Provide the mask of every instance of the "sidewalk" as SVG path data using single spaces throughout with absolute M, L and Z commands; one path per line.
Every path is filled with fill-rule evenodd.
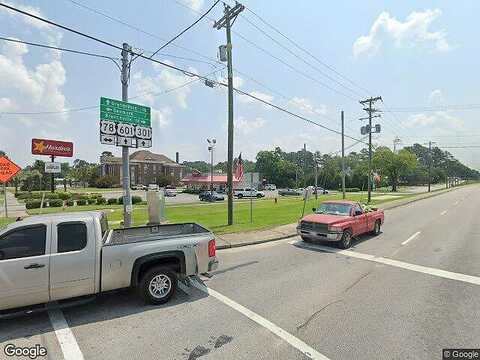
M 11 192 L 7 191 L 7 205 L 8 217 L 24 217 L 28 215 L 26 211 L 25 204 L 21 203 L 19 203 L 15 197 Z M 5 207 L 3 203 L 0 207 L 0 217 L 6 216 L 5 215 Z
M 264 243 L 289 238 L 297 235 L 296 230 L 297 223 L 293 223 L 263 230 L 234 233 L 220 235 L 216 235 L 217 247 L 218 250 Z M 425 193 L 414 197 L 386 202 L 378 205 L 378 208 L 385 210 L 389 210 L 427 198 L 434 197 L 453 190 L 457 188 L 452 188 L 448 189 L 440 190 L 430 193 Z

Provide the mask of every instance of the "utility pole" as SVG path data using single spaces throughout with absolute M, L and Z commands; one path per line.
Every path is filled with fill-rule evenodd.
M 431 192 L 431 176 L 432 160 L 432 156 L 431 152 L 432 148 L 432 144 L 435 144 L 435 142 L 429 141 L 428 144 L 429 148 L 428 153 L 428 192 Z
M 318 155 L 318 151 L 314 153 L 315 171 L 315 199 L 318 200 L 318 160 L 319 162 Z
M 306 143 L 304 143 L 303 152 L 303 187 L 305 190 L 306 186 Z
M 131 227 L 131 215 L 132 209 L 130 189 L 130 180 L 129 151 L 129 147 L 125 146 L 122 146 L 122 161 L 123 195 L 124 227 Z M 122 101 L 128 102 L 128 87 L 130 67 L 129 59 L 129 55 L 131 48 L 127 43 L 123 43 L 123 50 L 121 51 L 122 61 L 121 73 L 122 95 Z
M 55 175 L 52 171 L 51 176 L 51 192 L 54 193 L 55 191 Z M 53 163 L 55 160 L 55 156 L 53 155 L 51 155 L 51 162 Z
M 341 114 L 341 122 L 342 148 L 342 198 L 344 199 L 346 198 L 345 189 L 345 155 L 344 136 L 344 112 L 342 109 Z
M 368 122 L 367 130 L 369 137 L 369 149 L 368 172 L 368 203 L 372 202 L 371 201 L 372 177 L 372 163 L 371 165 L 372 159 L 372 118 L 381 116 L 379 115 L 372 116 L 373 112 L 378 112 L 379 110 L 373 108 L 372 106 L 375 102 L 379 100 L 383 101 L 381 96 L 378 97 L 371 97 L 365 100 L 359 101 L 360 104 L 364 106 L 368 103 L 368 108 L 363 108 L 368 114 L 368 118 L 369 124 Z M 380 132 L 380 125 L 377 124 L 375 127 L 375 132 Z M 362 118 L 361 120 L 366 119 Z
M 228 120 L 227 169 L 228 205 L 227 203 L 228 211 L 228 225 L 233 225 L 233 137 L 234 128 L 233 119 L 233 76 L 232 55 L 231 26 L 236 17 L 246 8 L 241 4 L 237 3 L 232 9 L 229 5 L 224 4 L 224 15 L 221 19 L 214 23 L 213 27 L 219 30 L 225 26 L 226 31 L 227 43 L 226 49 L 227 53 L 228 83 Z

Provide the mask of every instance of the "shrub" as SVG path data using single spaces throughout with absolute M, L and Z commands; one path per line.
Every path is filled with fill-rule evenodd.
M 70 207 L 70 206 L 74 206 L 74 201 L 72 200 L 67 200 L 66 203 L 66 205 Z
M 112 188 L 115 182 L 115 178 L 114 177 L 110 175 L 106 175 L 98 178 L 95 183 L 96 187 L 101 188 Z
M 63 206 L 63 200 L 57 199 L 53 199 L 49 201 L 49 206 L 52 207 L 59 207 Z
M 350 188 L 345 188 L 345 191 L 348 192 L 359 192 L 361 191 L 360 188 L 354 187 Z M 341 192 L 341 189 L 340 190 Z
M 142 198 L 139 196 L 132 196 L 132 204 L 138 204 L 142 202 Z
M 45 195 L 45 199 L 59 199 L 59 195 L 56 193 L 46 193 Z
M 27 194 L 28 194 L 30 193 L 26 192 L 19 191 L 17 192 L 13 195 L 17 198 L 18 198 Z
M 86 199 L 79 199 L 78 201 L 77 199 L 77 204 L 78 206 L 82 206 L 87 205 L 87 203 Z
M 33 199 L 32 194 L 27 192 L 23 192 L 17 195 L 16 196 L 18 200 L 20 200 Z
M 101 197 L 98 197 L 96 200 L 96 204 L 99 205 L 107 204 L 105 203 L 107 202 L 105 198 Z
M 25 205 L 27 209 L 33 209 L 40 208 L 41 202 L 40 200 L 28 200 Z
M 69 200 L 72 196 L 72 194 L 67 192 L 59 192 L 58 194 L 58 198 L 62 200 Z
M 123 196 L 119 197 L 117 201 L 118 203 L 118 204 L 122 205 L 123 203 Z
M 111 198 L 107 200 L 107 202 L 109 205 L 113 205 L 118 203 L 117 199 L 115 198 Z

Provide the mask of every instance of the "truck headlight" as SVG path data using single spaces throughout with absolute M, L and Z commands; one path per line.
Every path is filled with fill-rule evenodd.
M 342 228 L 334 226 L 329 226 L 328 229 L 329 232 L 340 233 L 343 231 Z

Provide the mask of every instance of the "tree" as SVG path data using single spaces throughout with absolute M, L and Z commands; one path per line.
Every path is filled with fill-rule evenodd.
M 372 161 L 373 167 L 376 170 L 382 175 L 388 177 L 388 182 L 392 187 L 392 191 L 397 191 L 397 186 L 400 175 L 401 176 L 407 175 L 413 171 L 414 171 L 418 164 L 415 154 L 406 149 L 400 150 L 398 154 L 393 153 L 388 147 L 378 147 L 375 151 Z
M 88 185 L 94 186 L 97 180 L 100 177 L 99 164 L 89 163 L 85 160 L 79 159 L 74 160 L 72 169 L 70 173 L 72 178 L 79 183 L 84 187 Z

